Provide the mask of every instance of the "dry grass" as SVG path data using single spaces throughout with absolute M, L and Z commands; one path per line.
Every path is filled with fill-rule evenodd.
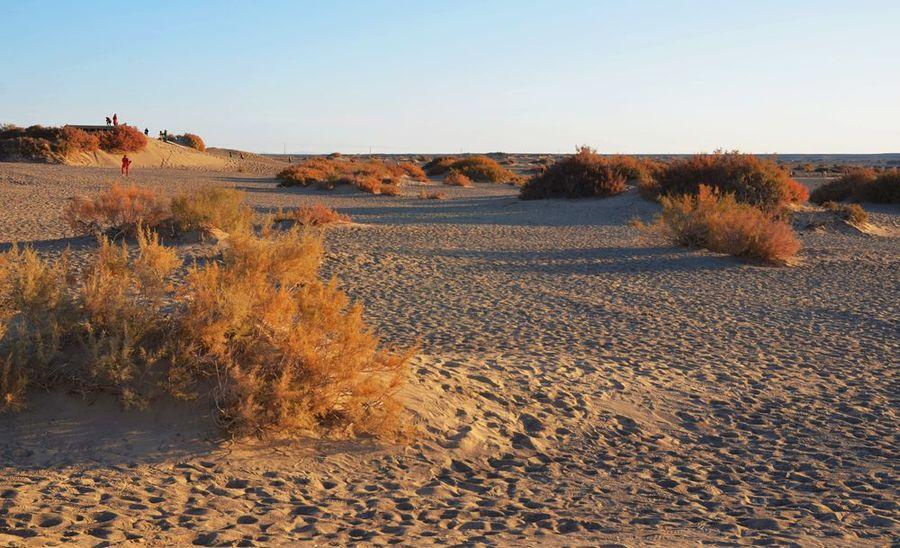
M 301 207 L 291 211 L 287 214 L 278 215 L 277 221 L 293 221 L 305 226 L 322 226 L 331 224 L 346 223 L 352 222 L 350 216 L 338 213 L 337 211 L 322 204 L 317 203 L 311 206 Z
M 213 380 L 214 396 L 223 426 L 233 432 L 294 431 L 315 431 L 344 436 L 367 434 L 392 437 L 402 429 L 398 421 L 400 406 L 393 396 L 404 377 L 408 353 L 380 350 L 378 340 L 362 320 L 362 307 L 352 304 L 333 280 L 325 284 L 316 277 L 322 254 L 321 242 L 311 234 L 294 230 L 265 240 L 247 234 L 235 236 L 219 262 L 192 269 L 178 297 L 186 305 L 180 324 L 179 367 Z
M 417 165 L 409 162 L 401 162 L 397 165 L 405 174 L 410 179 L 422 182 L 425 182 L 429 179 L 423 169 Z
M 473 181 L 459 170 L 451 169 L 443 181 L 443 183 L 451 186 L 470 187 L 473 185 Z
M 783 264 L 793 258 L 800 249 L 800 243 L 792 229 L 786 222 L 777 219 L 770 213 L 751 205 L 738 202 L 732 194 L 724 194 L 701 184 L 696 195 L 663 196 L 660 200 L 664 210 L 654 223 L 644 228 L 678 245 L 708 249 L 712 251 L 773 264 Z
M 18 156 L 28 160 L 58 162 L 73 154 L 81 152 L 90 152 L 98 150 L 100 145 L 98 136 L 70 126 L 56 127 L 31 126 L 27 128 L 20 128 L 9 125 L 0 130 L 0 158 L 14 159 Z
M 99 145 L 102 150 L 109 152 L 136 152 L 144 149 L 147 145 L 147 137 L 140 131 L 130 126 L 121 125 L 99 133 Z
M 139 226 L 156 227 L 170 216 L 167 205 L 154 191 L 134 185 L 124 186 L 114 183 L 108 190 L 101 192 L 93 197 L 75 196 L 64 210 L 63 218 L 78 234 L 108 234 L 114 237 L 136 235 Z
M 177 141 L 181 144 L 195 149 L 202 152 L 206 150 L 205 143 L 201 137 L 195 134 L 186 133 L 177 137 Z
M 886 170 L 879 173 L 870 168 L 854 168 L 849 170 L 840 178 L 824 183 L 813 191 L 810 196 L 810 202 L 821 204 L 832 201 L 850 201 L 880 203 L 900 203 L 900 170 L 896 169 Z
M 384 183 L 379 186 L 379 190 L 377 193 L 382 195 L 389 196 L 398 196 L 402 194 L 400 188 L 397 184 L 389 183 Z
M 420 199 L 442 200 L 447 198 L 446 194 L 444 192 L 436 191 L 432 191 L 428 192 L 426 191 L 422 191 L 416 196 Z
M 858 204 L 843 204 L 833 201 L 829 201 L 822 204 L 824 208 L 835 213 L 845 220 L 857 226 L 861 226 L 867 223 L 869 219 L 868 213 Z
M 603 197 L 615 195 L 625 191 L 627 181 L 631 178 L 644 176 L 639 162 L 635 159 L 627 157 L 607 157 L 599 155 L 588 147 L 580 147 L 574 155 L 561 159 L 541 173 L 528 180 L 521 188 L 520 195 L 522 199 Z
M 243 230 L 249 227 L 252 221 L 252 209 L 246 205 L 246 197 L 244 193 L 233 188 L 212 186 L 206 186 L 179 195 L 172 199 L 170 206 L 172 222 L 176 231 L 183 232 L 198 230 L 208 231 L 213 228 L 228 232 Z
M 15 249 L 0 255 L 0 397 L 2 410 L 23 408 L 28 386 L 112 392 L 127 406 L 146 407 L 165 391 L 179 397 L 197 397 L 209 393 L 223 427 L 234 433 L 316 433 L 337 436 L 371 435 L 394 438 L 406 431 L 400 420 L 402 409 L 394 394 L 404 380 L 410 351 L 385 350 L 362 318 L 362 307 L 351 303 L 334 281 L 322 282 L 318 273 L 323 251 L 319 237 L 297 229 L 286 232 L 268 231 L 261 237 L 248 230 L 231 233 L 219 257 L 192 268 L 177 289 L 172 274 L 182 265 L 173 249 L 162 246 L 153 232 L 139 230 L 137 254 L 104 238 L 88 268 L 76 270 L 64 256 L 57 260 L 41 259 L 32 249 Z
M 696 194 L 702 184 L 718 189 L 724 193 L 732 193 L 737 201 L 754 205 L 773 210 L 787 202 L 803 202 L 810 196 L 806 187 L 791 178 L 789 172 L 772 160 L 759 158 L 755 155 L 718 151 L 712 154 L 699 154 L 687 158 L 674 160 L 657 174 L 655 187 L 643 189 L 642 195 L 649 196 Z

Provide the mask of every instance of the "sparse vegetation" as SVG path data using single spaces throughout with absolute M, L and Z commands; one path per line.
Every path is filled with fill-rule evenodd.
M 659 198 L 664 210 L 653 223 L 647 226 L 637 224 L 644 229 L 661 236 L 678 245 L 707 249 L 740 257 L 775 264 L 782 264 L 794 257 L 800 248 L 800 243 L 789 224 L 776 218 L 774 214 L 751 205 L 739 202 L 732 194 L 726 194 L 705 185 L 700 185 L 697 194 L 685 194 L 677 196 L 664 196 Z
M 324 189 L 332 189 L 341 184 L 350 184 L 365 192 L 379 194 L 388 187 L 384 193 L 390 193 L 406 178 L 420 178 L 416 166 L 409 164 L 399 164 L 370 159 L 366 160 L 350 159 L 338 156 L 326 158 L 311 158 L 293 165 L 281 171 L 277 176 L 283 186 L 308 186 L 313 184 Z
M 190 133 L 186 133 L 177 137 L 176 141 L 181 144 L 195 149 L 202 152 L 206 150 L 205 144 L 202 138 L 195 134 Z
M 879 173 L 869 168 L 856 168 L 847 172 L 839 178 L 825 183 L 814 190 L 809 197 L 811 202 L 821 204 L 831 201 L 849 201 L 879 203 L 900 203 L 900 170 L 896 169 L 885 170 Z
M 292 210 L 286 214 L 280 214 L 277 219 L 279 221 L 294 221 L 305 226 L 321 226 L 339 223 L 347 223 L 352 220 L 348 215 L 340 214 L 335 210 L 318 203 L 311 206 L 306 206 Z
M 405 174 L 410 179 L 422 182 L 426 182 L 429 179 L 423 169 L 417 165 L 410 162 L 401 162 L 397 165 Z
M 471 179 L 461 172 L 452 168 L 444 179 L 442 183 L 453 186 L 470 187 L 474 184 Z
M 656 185 L 642 189 L 642 195 L 651 196 L 697 194 L 701 185 L 706 185 L 725 193 L 732 194 L 738 202 L 750 204 L 772 210 L 787 202 L 803 202 L 810 196 L 806 187 L 791 178 L 789 172 L 772 160 L 759 158 L 754 155 L 719 151 L 712 154 L 700 154 L 670 162 L 655 177 Z
M 31 126 L 27 128 L 21 128 L 11 125 L 5 125 L 0 131 L 0 158 L 20 158 L 33 161 L 60 162 L 70 155 L 82 152 L 90 152 L 98 150 L 100 143 L 98 136 L 70 126 L 56 127 Z
M 837 214 L 843 219 L 855 225 L 860 226 L 868 222 L 869 218 L 868 214 L 859 204 L 843 204 L 833 201 L 829 201 L 822 204 L 824 208 Z
M 440 157 L 432 159 L 423 166 L 425 173 L 432 176 L 444 175 L 454 169 L 474 181 L 502 183 L 517 183 L 520 178 L 515 174 L 487 156 L 477 155 L 458 157 Z
M 134 185 L 124 186 L 115 183 L 107 190 L 99 193 L 93 197 L 75 196 L 64 210 L 63 217 L 72 229 L 81 234 L 107 234 L 114 237 L 135 235 L 140 227 L 156 227 L 170 216 L 167 205 L 161 197 L 154 191 Z
M 446 195 L 444 192 L 436 191 L 427 192 L 423 191 L 418 194 L 418 198 L 422 199 L 441 200 L 446 199 Z

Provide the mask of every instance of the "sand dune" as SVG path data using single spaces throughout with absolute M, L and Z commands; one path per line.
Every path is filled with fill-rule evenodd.
M 144 150 L 127 154 L 133 161 L 132 168 L 192 168 L 223 169 L 228 164 L 226 160 L 185 146 L 156 139 L 149 139 L 147 146 Z M 92 152 L 81 152 L 69 156 L 65 161 L 70 165 L 83 166 L 120 167 L 122 154 L 99 150 Z
M 407 187 L 400 198 L 277 187 L 271 177 L 221 172 L 147 169 L 134 172 L 133 181 L 169 192 L 213 181 L 243 188 L 258 211 L 322 202 L 351 215 L 355 223 L 328 232 L 325 275 L 336 275 L 388 341 L 421 344 L 404 397 L 420 434 L 408 447 L 386 447 L 367 442 L 302 441 L 278 443 L 224 440 L 190 404 L 162 404 L 149 414 L 122 411 L 109 400 L 43 394 L 23 414 L 0 416 L 0 544 L 103 543 L 279 545 L 304 541 L 332 545 L 355 543 L 538 545 L 663 545 L 784 543 L 807 546 L 884 545 L 897 538 L 897 386 L 900 238 L 824 227 L 801 231 L 802 265 L 792 268 L 758 267 L 709 253 L 659 246 L 626 223 L 633 217 L 650 218 L 658 209 L 632 192 L 606 200 L 522 202 L 508 186 L 445 187 L 446 201 L 417 200 L 418 185 Z M 94 245 L 87 238 L 74 238 L 57 216 L 68 195 L 95 191 L 111 181 L 109 169 L 0 163 L 0 198 L 12 206 L 0 212 L 0 242 L 31 240 L 48 255 L 71 246 L 76 262 Z M 892 231 L 900 227 L 900 209 L 884 206 L 870 210 L 872 223 Z

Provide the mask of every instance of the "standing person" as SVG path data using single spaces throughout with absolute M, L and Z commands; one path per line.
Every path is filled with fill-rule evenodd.
M 116 113 L 114 113 L 112 120 L 114 126 L 118 126 L 118 118 Z
M 127 177 L 129 174 L 129 168 L 132 162 L 132 161 L 126 154 L 122 156 L 121 167 L 121 174 Z
M 106 125 L 109 126 L 112 124 L 112 121 L 110 117 L 108 116 L 106 116 L 105 121 L 106 121 Z
M 149 136 L 149 129 L 147 128 L 145 128 L 144 132 L 145 136 Z

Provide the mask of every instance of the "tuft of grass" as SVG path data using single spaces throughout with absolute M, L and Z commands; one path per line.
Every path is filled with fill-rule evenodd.
M 783 264 L 793 258 L 800 249 L 800 243 L 789 224 L 776 218 L 772 213 L 748 204 L 740 203 L 732 194 L 723 194 L 710 187 L 701 184 L 696 195 L 663 196 L 660 200 L 664 210 L 652 224 L 643 228 L 657 234 L 678 245 L 708 249 L 712 251 L 773 264 Z
M 397 196 L 401 195 L 400 187 L 396 184 L 390 183 L 384 183 L 379 186 L 379 190 L 377 193 L 382 195 L 389 196 Z
M 277 220 L 282 221 L 287 220 L 291 220 L 305 226 L 321 226 L 339 223 L 349 223 L 351 220 L 350 216 L 338 213 L 338 211 L 318 203 L 311 206 L 306 206 L 290 211 L 287 215 L 283 215 Z
M 770 159 L 762 159 L 750 154 L 742 154 L 736 151 L 729 152 L 717 151 L 712 154 L 699 154 L 670 162 L 655 177 L 656 181 L 652 188 L 645 188 L 642 192 L 643 196 L 657 197 L 667 195 L 697 194 L 702 184 L 733 195 L 738 202 L 754 205 L 773 211 L 786 202 L 803 202 L 810 196 L 806 187 L 791 178 L 789 171 Z
M 437 191 L 425 192 L 427 191 L 422 191 L 417 195 L 419 199 L 424 199 L 441 200 L 446 199 L 447 195 L 443 192 Z
M 114 237 L 135 235 L 139 227 L 156 227 L 170 216 L 167 205 L 154 191 L 134 185 L 122 186 L 114 182 L 110 188 L 92 197 L 74 196 L 64 210 L 63 217 L 72 229 L 81 234 L 108 234 Z
M 426 182 L 428 178 L 424 170 L 417 165 L 410 162 L 400 162 L 398 166 L 404 173 L 410 179 L 422 182 Z
M 407 178 L 424 178 L 424 173 L 418 173 L 419 169 L 412 164 L 400 164 L 371 159 L 349 159 L 339 156 L 329 158 L 311 158 L 293 165 L 281 171 L 277 176 L 281 186 L 308 186 L 314 184 L 320 188 L 330 190 L 341 184 L 350 184 L 365 192 L 379 194 L 383 185 L 399 186 Z
M 810 196 L 810 202 L 821 204 L 832 201 L 849 201 L 879 203 L 900 203 L 900 170 L 896 169 L 885 170 L 879 173 L 870 168 L 853 168 L 848 170 L 839 178 L 826 182 L 814 190 Z
M 246 194 L 234 188 L 213 186 L 205 186 L 178 195 L 172 199 L 170 204 L 171 218 L 176 231 L 183 232 L 198 230 L 208 231 L 212 229 L 217 229 L 227 232 L 233 232 L 249 228 L 252 222 L 252 210 L 246 203 Z
M 460 171 L 453 169 L 451 169 L 443 181 L 446 185 L 465 187 L 471 187 L 473 184 L 472 180 Z
M 175 138 L 179 143 L 184 145 L 195 149 L 202 152 L 206 150 L 205 143 L 201 137 L 195 134 L 190 133 L 186 133 Z

